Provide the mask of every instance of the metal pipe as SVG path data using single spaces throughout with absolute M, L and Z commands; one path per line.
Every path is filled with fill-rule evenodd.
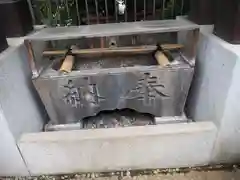
M 105 6 L 106 20 L 107 24 L 109 20 L 108 10 L 108 7 L 107 0 L 105 0 Z
M 78 4 L 78 0 L 75 0 L 76 6 L 77 15 L 78 21 L 78 25 L 81 25 L 80 15 L 79 10 Z
M 136 0 L 134 0 L 134 20 L 137 21 L 137 7 Z
M 124 2 L 126 6 L 125 13 L 125 22 L 127 22 L 127 0 L 124 1 Z
M 70 14 L 68 4 L 68 0 L 65 0 L 65 4 L 67 12 L 68 20 L 70 18 Z
M 175 11 L 175 0 L 172 0 L 172 4 L 173 2 L 172 7 L 172 11 L 171 9 L 172 12 L 171 13 L 173 18 Z
M 155 45 L 147 45 L 143 46 L 131 46 L 127 47 L 109 48 L 103 48 L 85 49 L 74 49 L 70 52 L 73 54 L 80 54 L 84 55 L 89 54 L 91 55 L 105 53 L 142 53 L 151 52 L 155 50 L 156 50 L 157 46 Z M 173 50 L 180 49 L 184 47 L 182 44 L 162 44 L 161 47 L 165 50 Z M 67 51 L 68 50 L 56 50 L 52 51 L 44 51 L 43 54 L 44 56 L 55 55 L 65 55 Z
M 115 0 L 114 1 L 115 5 L 114 3 L 115 11 L 115 21 L 118 22 L 118 12 L 117 8 L 118 10 L 117 5 L 117 1 Z
M 144 21 L 146 18 L 146 0 L 144 0 Z
M 156 0 L 153 0 L 153 17 L 155 20 L 155 16 L 156 6 Z
M 162 9 L 162 19 L 164 19 L 165 13 L 165 0 L 163 0 Z
M 32 3 L 32 1 L 31 0 L 27 0 L 28 5 L 30 10 L 31 15 L 33 24 L 36 25 L 36 19 L 33 8 Z
M 27 49 L 28 57 L 28 61 L 30 65 L 31 70 L 33 75 L 33 77 L 38 77 L 39 75 L 38 70 L 37 70 L 34 58 L 34 55 L 31 42 L 29 40 L 25 40 L 24 43 Z
M 181 15 L 183 15 L 184 2 L 184 0 L 182 0 L 181 5 Z
M 86 13 L 88 25 L 90 24 L 89 13 L 88 7 L 88 3 L 87 0 L 85 0 L 85 3 Z
M 61 18 L 60 7 L 59 0 L 56 1 L 57 9 L 57 13 L 56 11 L 58 18 L 57 19 L 57 23 L 58 23 L 60 27 L 61 23 Z
M 97 24 L 99 24 L 99 19 L 98 6 L 98 2 L 99 1 L 95 0 L 95 4 L 96 12 L 97 20 Z
M 52 22 L 52 5 L 50 0 L 48 0 L 48 18 L 50 21 L 51 24 Z

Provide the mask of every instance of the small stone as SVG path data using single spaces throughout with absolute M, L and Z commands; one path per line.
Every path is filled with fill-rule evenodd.
M 82 177 L 78 174 L 75 174 L 74 177 L 74 179 L 78 180 L 79 179 Z
M 116 174 L 113 172 L 111 172 L 111 175 L 114 176 Z M 117 171 L 116 175 L 118 173 Z
M 193 170 L 197 170 L 197 167 L 190 167 L 192 171 Z M 209 168 L 212 169 L 212 167 Z
M 95 178 L 95 174 L 93 173 L 91 173 L 91 178 L 94 179 Z
M 131 172 L 130 171 L 126 171 L 126 176 L 131 177 Z
M 147 180 L 148 178 L 148 176 L 147 175 L 143 175 L 143 178 Z
M 180 172 L 179 174 L 180 176 L 184 176 L 186 175 L 182 172 Z

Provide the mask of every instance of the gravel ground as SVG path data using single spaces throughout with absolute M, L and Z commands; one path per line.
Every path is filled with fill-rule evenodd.
M 173 169 L 168 169 L 162 170 L 158 169 L 152 170 L 130 171 L 124 171 L 104 173 L 95 173 L 73 174 L 69 175 L 47 176 L 44 175 L 36 177 L 12 177 L 0 178 L 0 180 L 57 180 L 94 180 L 150 180 L 240 180 L 240 171 L 239 166 L 233 165 L 235 166 L 222 167 L 224 166 L 197 168 Z
M 185 173 L 165 174 L 152 175 L 132 176 L 126 176 L 121 178 L 121 180 L 240 180 L 240 171 L 238 172 L 215 171 L 207 172 L 198 172 L 194 171 L 194 172 Z M 75 180 L 94 180 L 92 179 L 99 180 L 119 180 L 119 176 L 102 177 L 94 178 L 83 177 L 79 175 L 75 175 L 74 177 L 65 176 L 57 177 L 48 176 L 44 176 L 29 178 L 19 178 L 15 177 L 11 178 L 1 178 L 4 180 L 21 180 L 25 179 L 40 180 L 58 180 L 56 179 L 63 180 L 68 180 L 66 179 Z

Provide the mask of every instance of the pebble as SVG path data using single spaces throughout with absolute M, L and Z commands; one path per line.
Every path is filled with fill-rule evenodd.
M 179 175 L 184 176 L 186 175 L 182 172 L 180 172 Z
M 73 177 L 78 178 L 82 177 L 78 174 L 77 174 Z
M 93 172 L 91 175 L 92 180 L 93 179 L 95 178 L 95 174 Z
M 237 165 L 233 165 L 233 168 L 236 169 L 237 169 Z
M 128 171 L 126 172 L 126 176 L 131 177 L 131 173 L 132 172 Z

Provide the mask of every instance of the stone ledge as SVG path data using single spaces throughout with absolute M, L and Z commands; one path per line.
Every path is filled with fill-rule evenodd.
M 214 124 L 210 122 L 197 123 L 169 124 L 152 126 L 123 128 L 115 129 L 103 129 L 70 131 L 58 132 L 48 132 L 29 134 L 23 135 L 18 144 L 29 170 L 32 175 L 47 174 L 56 174 L 80 172 L 94 172 L 118 170 L 138 169 L 159 168 L 182 167 L 208 164 L 215 139 L 217 130 Z

